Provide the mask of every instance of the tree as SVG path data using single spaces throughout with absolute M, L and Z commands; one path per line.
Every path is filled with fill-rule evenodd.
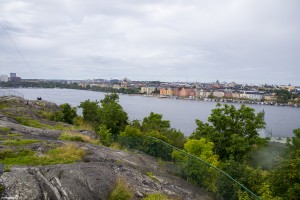
M 146 134 L 153 133 L 153 131 L 161 135 L 160 137 L 157 134 L 157 138 L 166 138 L 168 143 L 178 148 L 183 148 L 186 139 L 183 133 L 179 130 L 173 129 L 175 128 L 171 128 L 169 120 L 163 120 L 163 118 L 162 114 L 158 114 L 151 112 L 149 116 L 144 118 L 141 125 L 141 131 Z M 133 123 L 137 126 L 138 126 L 138 122 Z
M 95 126 L 99 125 L 100 121 L 100 118 L 98 113 L 99 105 L 98 106 L 99 102 L 97 101 L 90 101 L 89 99 L 85 101 L 80 103 L 79 108 L 82 108 L 82 112 L 84 120 L 90 122 Z
M 206 138 L 215 144 L 214 149 L 215 153 L 220 156 L 220 160 L 226 160 L 231 157 L 237 161 L 242 161 L 246 155 L 252 151 L 257 145 L 262 145 L 266 143 L 269 139 L 263 139 L 259 137 L 258 131 L 264 128 L 265 124 L 263 119 L 264 117 L 262 112 L 255 114 L 255 110 L 251 108 L 244 105 L 241 105 L 240 109 L 236 109 L 233 105 L 230 106 L 226 104 L 222 105 L 217 103 L 215 110 L 214 108 L 208 120 L 209 123 L 205 123 L 200 120 L 196 120 L 197 127 L 190 137 L 192 139 L 197 139 Z
M 163 120 L 162 118 L 162 114 L 158 114 L 151 112 L 149 116 L 144 118 L 142 122 L 142 125 L 141 130 L 144 132 L 151 131 L 153 130 L 161 132 L 166 130 L 170 128 L 170 121 L 168 120 Z
M 98 110 L 98 114 L 100 117 L 100 122 L 108 128 L 106 129 L 110 129 L 112 134 L 116 136 L 118 134 L 122 131 L 124 130 L 128 123 L 128 117 L 127 113 L 123 110 L 122 106 L 118 103 L 119 96 L 117 94 L 113 93 L 114 94 L 107 94 L 104 99 L 99 102 L 101 102 L 101 106 Z

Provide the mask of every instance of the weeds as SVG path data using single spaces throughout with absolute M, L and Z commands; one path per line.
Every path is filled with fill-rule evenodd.
M 133 197 L 132 192 L 129 187 L 124 181 L 119 178 L 118 178 L 117 182 L 111 194 L 110 195 L 109 200 L 129 200 Z
M 59 138 L 61 140 L 73 141 L 80 142 L 91 142 L 92 139 L 88 136 L 83 134 L 77 133 L 66 132 L 62 134 L 61 134 Z

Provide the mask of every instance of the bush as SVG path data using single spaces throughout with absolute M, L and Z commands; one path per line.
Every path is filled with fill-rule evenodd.
M 97 132 L 101 143 L 106 146 L 110 146 L 111 145 L 113 141 L 113 137 L 111 133 L 110 134 L 110 130 L 107 130 L 105 125 L 101 125 L 99 130 Z
M 109 200 L 129 200 L 133 197 L 132 192 L 127 184 L 119 178 L 111 194 L 110 195 Z
M 59 121 L 71 124 L 73 124 L 73 120 L 77 115 L 77 109 L 75 107 L 71 107 L 71 105 L 67 103 L 60 105 L 61 110 L 54 113 L 54 115 L 50 118 L 55 121 Z

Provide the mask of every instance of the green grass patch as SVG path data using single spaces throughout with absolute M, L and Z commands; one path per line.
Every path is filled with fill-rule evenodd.
M 8 107 L 7 103 L 5 103 L 1 102 L 0 105 L 0 110 L 4 109 Z
M 119 178 L 118 178 L 117 182 L 113 190 L 110 195 L 109 200 L 129 200 L 133 197 L 132 192 L 128 185 L 124 181 Z
M 50 125 L 41 123 L 40 121 L 19 116 L 19 117 L 14 118 L 19 122 L 19 123 L 25 126 L 33 127 L 35 128 L 39 128 L 55 130 L 68 130 L 69 128 L 64 126 L 60 124 Z
M 165 195 L 160 193 L 156 193 L 154 194 L 150 194 L 148 195 L 144 198 L 141 200 L 172 200 Z
M 23 146 L 35 143 L 37 143 L 41 142 L 41 140 L 29 139 L 12 139 L 14 140 L 8 139 L 10 140 L 5 140 L 4 143 L 4 145 L 9 146 Z
M 0 132 L 10 132 L 11 130 L 11 128 L 4 127 L 0 127 Z
M 45 111 L 41 110 L 40 110 L 36 112 L 38 113 L 36 114 L 39 114 L 42 118 L 47 119 L 51 119 L 52 113 L 52 112 Z
M 158 180 L 153 174 L 152 172 L 148 172 L 146 173 L 148 177 L 157 182 Z
M 31 166 L 40 165 L 63 164 L 74 163 L 74 162 L 82 159 L 85 155 L 85 151 L 75 145 L 71 144 L 67 144 L 67 145 L 62 146 L 48 151 L 48 152 L 41 156 L 37 156 L 35 152 L 31 150 L 25 149 L 19 149 L 16 151 L 11 150 L 13 149 L 8 149 L 0 151 L 0 162 L 8 166 L 17 165 L 33 165 Z
M 80 142 L 91 142 L 92 139 L 88 136 L 83 134 L 77 133 L 66 132 L 66 133 L 61 134 L 59 138 L 61 140 L 73 141 Z

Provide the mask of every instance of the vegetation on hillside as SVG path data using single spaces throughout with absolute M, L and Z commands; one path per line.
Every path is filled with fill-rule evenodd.
M 219 179 L 219 172 L 215 170 L 215 166 L 222 170 L 264 199 L 299 199 L 300 189 L 300 129 L 294 129 L 294 137 L 287 141 L 286 148 L 281 148 L 282 154 L 272 152 L 276 150 L 270 147 L 269 138 L 259 138 L 259 132 L 265 125 L 263 113 L 255 113 L 255 110 L 244 105 L 237 109 L 234 105 L 218 104 L 212 111 L 207 121 L 196 120 L 197 128 L 190 137 L 186 138 L 182 132 L 171 127 L 170 121 L 163 119 L 163 115 L 152 112 L 142 120 L 128 121 L 128 116 L 119 103 L 119 96 L 115 94 L 107 94 L 104 99 L 97 101 L 86 100 L 79 105 L 82 110 L 83 117 L 77 116 L 76 109 L 67 104 L 63 104 L 51 115 L 44 113 L 43 117 L 51 120 L 65 122 L 63 123 L 43 123 L 43 119 L 39 120 L 25 116 L 14 116 L 16 120 L 23 125 L 47 129 L 64 130 L 59 139 L 78 142 L 90 142 L 95 143 L 93 139 L 88 136 L 71 130 L 89 128 L 98 135 L 98 140 L 104 145 L 109 146 L 119 142 L 130 148 L 136 148 L 159 158 L 167 162 L 180 166 L 180 170 L 174 169 L 174 173 L 179 175 L 191 182 L 213 193 L 217 191 L 220 185 L 225 186 L 229 183 Z M 22 164 L 39 165 L 74 162 L 81 159 L 85 154 L 83 150 L 75 146 L 70 146 L 55 147 L 39 156 L 33 151 L 23 148 L 15 148 L 19 146 L 24 146 L 40 142 L 34 139 L 30 140 L 18 139 L 19 135 L 14 135 L 9 128 L 1 127 L 0 132 L 5 136 L 2 143 L 8 147 L 13 146 L 15 150 L 8 148 L 0 151 L 1 162 L 7 165 Z M 126 193 L 128 186 L 119 180 L 114 196 L 110 199 L 123 198 L 130 199 L 130 192 Z M 257 159 L 259 153 L 266 149 L 273 150 L 268 156 L 272 158 L 268 164 Z M 244 191 L 228 187 L 223 194 L 224 198 L 234 190 L 238 190 L 238 198 L 243 199 L 248 197 Z M 1 104 L 4 109 L 10 108 L 7 104 Z M 156 198 L 150 195 L 146 199 Z M 199 162 L 193 157 L 204 161 Z

